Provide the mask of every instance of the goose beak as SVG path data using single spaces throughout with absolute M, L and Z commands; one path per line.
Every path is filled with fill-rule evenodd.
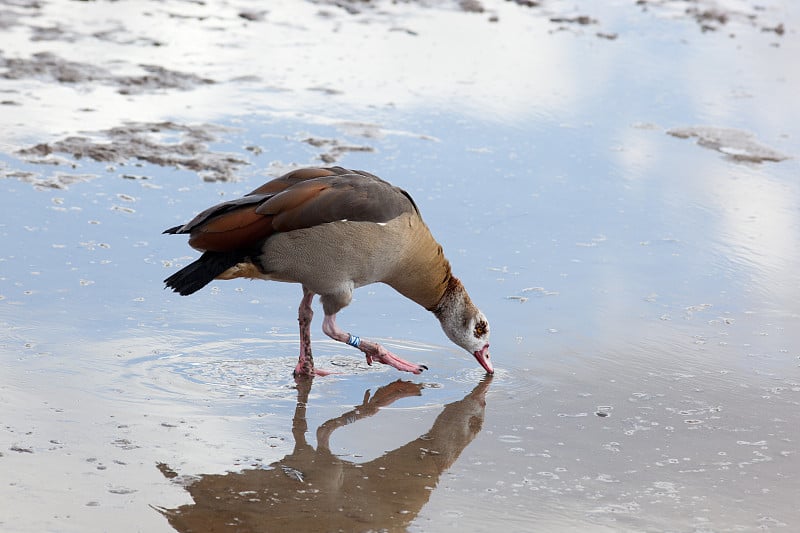
M 483 348 L 473 353 L 475 358 L 481 366 L 485 369 L 487 373 L 492 374 L 494 373 L 493 367 L 490 361 L 489 344 L 486 344 Z

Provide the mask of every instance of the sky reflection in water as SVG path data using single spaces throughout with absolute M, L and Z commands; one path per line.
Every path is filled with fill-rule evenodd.
M 169 527 L 152 506 L 172 510 L 191 503 L 182 483 L 164 479 L 164 471 L 202 478 L 263 468 L 292 453 L 296 391 L 289 375 L 296 352 L 297 286 L 223 281 L 187 299 L 162 291 L 161 280 L 194 255 L 184 243 L 159 234 L 215 201 L 245 193 L 288 165 L 316 163 L 333 145 L 312 146 L 309 137 L 373 149 L 340 153 L 339 164 L 372 171 L 408 189 L 473 297 L 493 322 L 492 351 L 498 372 L 488 389 L 483 424 L 440 477 L 408 528 L 421 531 L 628 528 L 635 530 L 769 528 L 800 521 L 792 496 L 797 482 L 798 318 L 800 239 L 796 96 L 798 39 L 792 31 L 781 37 L 734 20 L 722 32 L 706 33 L 668 11 L 610 7 L 594 13 L 601 27 L 559 26 L 507 2 L 492 6 L 500 18 L 400 5 L 356 16 L 321 17 L 316 4 L 275 4 L 265 28 L 239 22 L 237 2 L 217 5 L 218 40 L 200 20 L 177 25 L 162 9 L 182 13 L 185 5 L 155 2 L 149 17 L 123 3 L 91 3 L 97 18 L 68 16 L 62 9 L 88 9 L 75 3 L 47 5 L 41 23 L 64 19 L 79 35 L 125 14 L 125 33 L 147 36 L 175 26 L 169 46 L 26 41 L 12 31 L 0 36 L 5 58 L 24 41 L 27 54 L 48 50 L 122 70 L 153 62 L 221 81 L 189 91 L 158 91 L 128 97 L 101 82 L 74 86 L 29 79 L 9 93 L 20 105 L 3 106 L 0 169 L 4 208 L 0 226 L 0 321 L 4 326 L 0 401 L 10 417 L 0 438 L 0 467 L 10 471 L 0 521 L 23 530 L 101 528 L 125 518 L 157 530 Z M 362 288 L 340 318 L 341 327 L 394 343 L 432 370 L 414 381 L 421 391 L 366 421 L 339 429 L 331 450 L 343 463 L 365 464 L 425 434 L 443 408 L 468 396 L 482 377 L 471 359 L 450 346 L 429 314 L 382 287 Z M 209 148 L 249 160 L 234 182 L 205 182 L 190 170 L 81 161 L 57 166 L 26 163 L 12 153 L 18 148 L 84 131 L 99 132 L 129 120 L 165 120 L 231 126 Z M 345 369 L 344 375 L 316 381 L 308 400 L 307 425 L 316 428 L 361 404 L 365 391 L 386 387 L 399 376 L 381 369 L 368 369 L 355 354 L 323 340 L 317 322 L 312 330 L 322 364 Z M 751 131 L 761 143 L 795 158 L 778 163 L 744 163 L 666 131 L 697 124 Z M 70 182 L 64 189 L 43 186 L 59 172 Z M 42 494 L 48 494 L 49 512 L 37 513 Z M 613 41 L 595 36 L 595 29 L 619 34 Z M 783 7 L 786 20 L 799 21 L 796 9 Z

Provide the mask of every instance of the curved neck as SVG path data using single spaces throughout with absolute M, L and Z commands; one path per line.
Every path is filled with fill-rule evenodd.
M 412 226 L 418 224 L 414 229 L 415 237 L 407 246 L 403 252 L 403 259 L 399 261 L 391 276 L 383 281 L 405 296 L 432 312 L 439 305 L 447 291 L 454 282 L 460 286 L 459 281 L 452 275 L 450 263 L 445 257 L 441 247 L 433 237 L 425 224 L 418 218 L 412 222 Z

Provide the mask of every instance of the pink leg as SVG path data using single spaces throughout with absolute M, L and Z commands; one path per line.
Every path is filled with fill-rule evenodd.
M 313 311 L 311 305 L 315 293 L 303 288 L 304 296 L 301 302 L 298 312 L 298 317 L 300 333 L 300 353 L 298 362 L 292 374 L 296 377 L 312 377 L 315 375 L 323 376 L 331 373 L 329 372 L 315 368 L 311 348 L 311 340 L 310 327 L 313 316 Z
M 335 315 L 326 315 L 323 322 L 323 329 L 324 333 L 333 339 L 353 346 L 365 353 L 367 365 L 371 365 L 374 360 L 391 366 L 398 370 L 410 372 L 416 374 L 420 374 L 423 370 L 427 370 L 426 366 L 413 363 L 404 360 L 396 356 L 377 343 L 353 336 L 339 329 L 335 322 Z

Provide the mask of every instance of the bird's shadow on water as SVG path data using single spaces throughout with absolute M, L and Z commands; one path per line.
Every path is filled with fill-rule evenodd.
M 156 508 L 177 531 L 347 531 L 404 529 L 413 521 L 429 499 L 440 478 L 481 430 L 484 418 L 486 394 L 492 377 L 488 375 L 463 399 L 445 405 L 428 432 L 366 463 L 349 462 L 332 453 L 329 445 L 331 436 L 336 429 L 368 418 L 401 398 L 421 395 L 425 385 L 399 380 L 379 388 L 373 395 L 367 390 L 361 405 L 320 425 L 316 430 L 317 449 L 306 441 L 308 400 L 313 380 L 298 380 L 298 397 L 292 423 L 294 446 L 293 452 L 265 468 L 249 469 L 233 473 L 201 475 L 184 485 L 194 502 L 174 509 Z M 178 475 L 167 465 L 159 463 L 158 468 L 169 479 Z

